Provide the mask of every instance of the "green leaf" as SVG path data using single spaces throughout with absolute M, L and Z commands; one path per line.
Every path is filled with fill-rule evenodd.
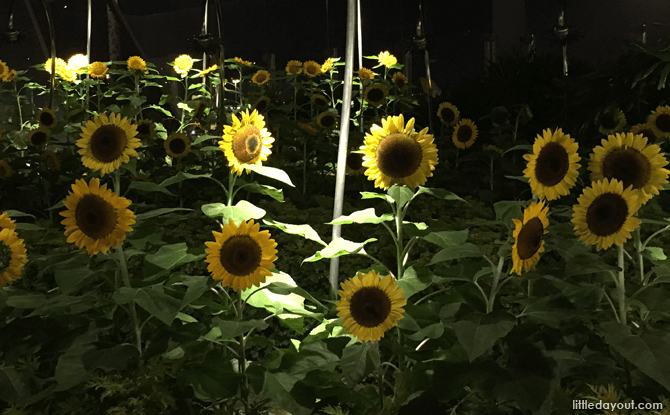
M 169 111 L 157 105 L 152 105 L 154 104 L 150 105 L 146 108 L 150 108 L 155 109 L 161 112 L 168 117 L 172 117 L 172 113 Z
M 16 210 L 6 210 L 8 211 L 4 211 L 10 218 L 21 217 L 30 217 L 34 219 L 36 219 L 37 218 L 33 215 Z
M 178 183 L 182 181 L 190 179 L 207 178 L 211 178 L 211 174 L 207 173 L 208 174 L 192 174 L 179 171 L 173 176 L 162 181 L 159 185 L 165 188 L 170 185 Z
M 247 219 L 244 220 L 254 219 L 257 220 L 263 218 L 266 212 L 264 209 L 260 208 L 245 200 L 241 200 L 234 206 L 242 212 Z
M 201 297 L 208 288 L 208 284 L 210 280 L 210 277 L 200 276 L 182 275 L 182 284 L 189 286 L 182 300 L 179 309 L 181 310 L 189 304 Z
M 155 265 L 164 270 L 169 270 L 181 265 L 199 260 L 205 257 L 207 254 L 194 255 L 187 252 L 188 250 L 186 243 L 177 243 L 163 246 L 155 253 L 146 255 L 145 260 L 150 263 Z
M 30 395 L 27 387 L 16 370 L 11 367 L 0 367 L 0 400 L 13 404 L 17 402 L 25 395 Z
M 245 189 L 256 193 L 268 195 L 274 199 L 279 202 L 284 202 L 284 197 L 282 189 L 278 189 L 274 187 L 257 183 L 251 183 L 246 185 Z
M 451 246 L 443 249 L 434 255 L 431 261 L 428 265 L 431 265 L 436 263 L 450 260 L 466 258 L 471 257 L 479 257 L 483 255 L 483 254 L 477 245 L 470 243 L 464 243 L 460 245 Z
M 297 225 L 278 222 L 272 219 L 263 219 L 263 223 L 268 226 L 279 229 L 289 234 L 299 235 L 305 238 L 316 242 L 326 247 L 326 244 L 320 237 L 316 231 L 310 226 L 305 224 Z
M 414 194 L 413 190 L 405 186 L 392 185 L 388 190 L 388 194 L 396 203 L 398 208 L 401 209 L 413 198 L 415 194 Z
M 565 272 L 565 277 L 569 277 L 594 273 L 607 272 L 617 272 L 619 268 L 603 262 L 599 255 L 591 254 L 579 254 L 574 256 L 571 260 L 567 262 Z
M 432 232 L 424 237 L 423 239 L 439 246 L 442 248 L 447 248 L 461 245 L 465 243 L 468 237 L 469 232 L 468 228 L 460 231 L 448 231 Z
M 506 226 L 510 227 L 512 223 L 512 219 L 518 219 L 522 216 L 522 211 L 523 205 L 527 202 L 523 201 L 499 201 L 494 204 L 494 208 L 496 215 L 496 220 L 502 221 Z
M 350 224 L 354 223 L 363 224 L 378 224 L 382 222 L 394 220 L 394 215 L 390 214 L 383 214 L 381 217 L 377 216 L 374 208 L 370 208 L 359 211 L 357 211 L 349 215 L 341 216 L 326 224 L 333 225 Z
M 131 181 L 130 185 L 127 187 L 130 189 L 134 189 L 147 192 L 159 192 L 173 196 L 176 196 L 168 190 L 161 184 L 150 182 L 135 181 Z
M 473 313 L 466 316 L 461 320 L 452 324 L 455 333 L 459 341 L 465 350 L 471 362 L 489 350 L 490 350 L 497 340 L 509 333 L 515 325 L 516 321 L 514 317 L 502 310 L 496 310 L 489 314 L 479 313 Z
M 398 282 L 398 287 L 403 290 L 404 298 L 408 299 L 417 293 L 422 291 L 431 285 L 434 275 L 427 267 L 421 266 L 413 266 L 406 269 L 402 278 Z
M 414 198 L 422 194 L 426 194 L 445 200 L 455 200 L 468 203 L 467 202 L 453 193 L 448 191 L 445 189 L 435 189 L 419 186 L 419 189 L 414 196 Z
M 360 192 L 361 194 L 361 199 L 363 200 L 376 198 L 385 200 L 389 203 L 390 203 L 394 202 L 392 198 L 386 194 L 382 194 L 373 192 Z
M 364 253 L 364 245 L 378 240 L 374 238 L 371 238 L 361 243 L 346 240 L 341 238 L 337 238 L 329 243 L 326 247 L 316 253 L 303 261 L 303 262 L 314 262 L 326 258 L 332 258 L 350 254 L 356 254 L 360 252 Z
M 650 258 L 657 261 L 665 261 L 667 258 L 662 247 L 646 247 L 644 251 L 645 254 Z
M 156 285 L 140 288 L 139 289 L 124 287 L 119 288 L 114 294 L 113 299 L 120 304 L 125 304 L 134 301 L 146 311 L 167 325 L 170 326 L 180 309 L 181 305 L 181 301 L 164 292 L 164 287 L 161 283 Z
M 415 341 L 422 341 L 427 338 L 434 339 L 440 338 L 444 333 L 444 325 L 441 323 L 434 323 L 417 331 L 416 333 L 408 334 L 407 337 Z
M 86 369 L 82 358 L 85 353 L 95 348 L 93 344 L 97 339 L 97 335 L 90 331 L 77 337 L 64 354 L 59 357 L 55 370 L 55 379 L 58 385 L 54 391 L 65 391 L 75 386 L 88 379 L 89 373 Z
M 89 350 L 82 355 L 82 359 L 85 369 L 90 372 L 100 368 L 106 371 L 115 370 L 121 371 L 126 369 L 130 360 L 133 359 L 140 359 L 138 348 L 131 344 L 122 344 L 111 348 L 102 350 Z
M 659 90 L 665 88 L 667 78 L 670 73 L 670 63 L 667 63 L 664 67 L 660 73 L 660 76 L 657 89 Z
M 251 164 L 242 164 L 241 167 L 255 172 L 258 174 L 280 181 L 289 185 L 295 187 L 291 181 L 288 175 L 282 170 L 277 168 L 259 165 Z
M 140 214 L 136 215 L 136 221 L 138 222 L 170 213 L 178 211 L 191 211 L 194 209 L 182 208 L 160 208 L 156 209 Z
M 528 144 L 521 144 L 523 145 L 518 145 L 508 149 L 503 153 L 503 155 L 509 152 L 521 150 L 530 151 L 532 151 L 533 147 L 532 145 Z
M 7 306 L 20 309 L 35 309 L 43 305 L 47 302 L 47 298 L 43 294 L 37 293 L 16 294 L 12 293 L 8 298 L 6 302 Z
M 268 327 L 268 325 L 264 320 L 254 319 L 256 320 L 236 321 L 224 320 L 217 317 L 212 320 L 213 324 L 217 325 L 221 332 L 222 339 L 230 339 L 244 334 L 253 328 L 261 331 Z
M 364 343 L 356 343 L 343 349 L 342 353 L 341 362 L 342 371 L 351 383 L 356 384 L 363 380 L 369 374 L 375 371 L 380 365 L 380 356 L 378 342 L 368 342 Z

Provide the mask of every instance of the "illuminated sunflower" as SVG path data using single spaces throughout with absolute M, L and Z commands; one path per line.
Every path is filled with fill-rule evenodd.
M 378 56 L 378 60 L 379 64 L 385 66 L 386 68 L 390 68 L 397 63 L 397 60 L 395 56 L 391 55 L 388 51 L 383 51 L 385 52 L 380 52 Z
M 1 78 L 3 81 L 4 82 L 11 82 L 15 78 L 17 74 L 16 70 L 10 70 Z
M 302 68 L 302 61 L 292 60 L 287 63 L 285 70 L 286 73 L 292 75 L 296 75 L 302 73 L 303 69 Z
M 262 85 L 268 82 L 270 78 L 270 74 L 268 71 L 264 70 L 259 70 L 254 74 L 251 81 L 258 85 Z
M 274 139 L 271 134 L 265 127 L 264 117 L 254 110 L 251 114 L 246 110 L 241 113 L 242 120 L 238 119 L 233 113 L 232 118 L 233 121 L 232 126 L 228 125 L 224 126 L 224 134 L 221 141 L 218 142 L 219 146 L 224 152 L 232 172 L 241 175 L 243 171 L 242 164 L 252 164 L 261 165 L 271 153 L 271 149 Z
M 68 66 L 65 66 L 58 69 L 57 70 L 57 75 L 68 82 L 73 83 L 77 80 L 77 72 Z
M 41 126 L 34 129 L 29 132 L 26 139 L 30 145 L 35 146 L 44 146 L 47 142 L 50 137 L 50 131 L 47 127 Z
M 178 75 L 179 73 L 182 77 L 186 76 L 193 66 L 194 61 L 190 56 L 186 54 L 182 54 L 175 59 L 173 68 Z
M 374 270 L 364 274 L 358 271 L 357 276 L 341 283 L 342 290 L 338 291 L 340 298 L 337 304 L 338 317 L 342 318 L 342 324 L 345 330 L 360 340 L 365 342 L 381 340 L 387 330 L 397 325 L 399 320 L 403 318 L 404 311 L 403 307 L 407 304 L 403 290 L 398 288 L 398 283 L 390 274 L 382 278 Z
M 266 277 L 272 275 L 271 269 L 274 268 L 274 261 L 278 260 L 276 248 L 277 244 L 271 237 L 269 230 L 260 231 L 260 225 L 252 220 L 242 222 L 238 227 L 231 218 L 228 224 L 222 228 L 221 232 L 213 232 L 215 242 L 205 242 L 207 257 L 205 261 L 208 265 L 208 270 L 212 275 L 213 279 L 221 281 L 222 286 L 231 288 L 235 290 L 243 290 L 265 283 Z
M 19 238 L 15 231 L 10 229 L 2 229 L 0 232 L 0 288 L 20 278 L 23 268 L 27 262 L 26 249 L 23 240 Z
M 640 202 L 643 204 L 654 195 L 658 195 L 664 184 L 668 182 L 669 171 L 664 168 L 668 163 L 657 144 L 647 145 L 647 140 L 644 136 L 628 133 L 624 134 L 609 135 L 608 140 L 602 139 L 602 145 L 594 148 L 588 168 L 591 172 L 591 181 L 598 181 L 604 178 L 616 179 L 622 182 L 624 187 L 632 186 L 636 190 L 642 190 L 644 195 L 640 195 Z
M 46 108 L 41 109 L 37 117 L 40 125 L 47 128 L 51 128 L 55 126 L 57 119 L 55 112 L 50 108 L 44 107 Z
M 366 169 L 363 165 L 363 153 L 359 151 L 355 148 L 351 148 L 347 154 L 346 161 L 346 166 L 345 170 L 346 174 L 353 175 L 362 175 Z
M 596 119 L 596 123 L 598 126 L 599 131 L 603 134 L 611 134 L 622 131 L 626 123 L 626 119 L 624 113 L 620 109 L 616 108 L 608 108 L 603 111 L 597 115 Z
M 97 61 L 95 62 L 94 62 L 89 66 L 88 71 L 89 75 L 94 78 L 105 78 L 108 72 L 108 67 L 103 62 Z
M 218 66 L 219 65 L 215 64 L 200 72 L 199 76 L 202 77 L 203 77 L 214 71 L 218 70 Z
M 4 78 L 9 71 L 9 67 L 8 66 L 4 61 L 0 60 L 0 78 Z
M 76 54 L 69 58 L 67 64 L 71 69 L 75 71 L 79 71 L 83 68 L 87 67 L 88 65 L 88 58 L 83 54 Z
M 56 72 L 58 72 L 60 68 L 68 66 L 67 65 L 67 64 L 64 60 L 60 58 L 56 58 L 55 64 Z M 51 74 L 52 64 L 51 58 L 50 58 L 45 62 L 44 66 L 44 70 L 50 74 Z
M 370 80 L 374 79 L 374 72 L 369 69 L 362 67 L 358 69 L 358 75 L 360 79 L 365 80 Z
M 14 231 L 16 228 L 16 224 L 14 220 L 12 220 L 6 212 L 3 212 L 0 216 L 0 230 L 7 229 Z
M 330 103 L 330 102 L 324 95 L 320 94 L 314 94 L 311 96 L 311 100 L 313 104 L 320 108 L 325 108 L 329 107 Z
M 649 144 L 653 144 L 657 142 L 658 138 L 654 130 L 650 125 L 645 123 L 646 124 L 637 124 L 631 127 L 629 132 L 635 135 L 641 134 L 647 139 Z
M 369 180 L 375 181 L 375 187 L 386 189 L 395 184 L 408 186 L 414 188 L 423 184 L 427 181 L 427 177 L 431 177 L 438 161 L 438 151 L 433 141 L 433 136 L 428 133 L 427 127 L 419 132 L 414 132 L 414 118 L 410 119 L 405 126 L 403 115 L 382 118 L 382 126 L 374 125 L 370 128 L 370 132 L 366 134 L 364 144 L 360 149 L 364 152 L 363 165 L 366 169 L 365 174 Z
M 457 107 L 452 104 L 448 102 L 443 102 L 438 106 L 437 114 L 440 119 L 445 125 L 450 126 L 454 126 L 459 122 L 460 118 L 460 113 Z
M 580 157 L 577 153 L 578 145 L 573 139 L 559 128 L 554 133 L 549 129 L 544 130 L 542 136 L 538 135 L 535 140 L 533 147 L 533 153 L 524 155 L 527 165 L 523 175 L 528 178 L 533 193 L 541 199 L 554 200 L 566 195 L 574 185 L 578 175 Z
M 624 190 L 623 183 L 615 179 L 610 180 L 606 178 L 604 180 L 592 183 L 590 187 L 586 187 L 578 199 L 578 204 L 573 206 L 573 214 L 572 221 L 576 234 L 583 243 L 589 245 L 596 245 L 597 250 L 606 249 L 613 245 L 621 246 L 631 237 L 631 233 L 641 224 L 641 220 L 633 216 L 640 207 L 639 192 L 630 186 Z
M 189 138 L 186 134 L 180 133 L 172 133 L 163 144 L 167 154 L 173 158 L 180 158 L 186 156 L 190 151 L 191 140 Z
M 405 89 L 408 83 L 409 82 L 407 77 L 401 72 L 396 72 L 393 76 L 392 80 L 397 89 L 402 93 Z
M 238 57 L 235 57 L 234 60 L 238 63 L 242 65 L 248 66 L 252 66 L 252 62 L 244 60 Z
M 321 70 L 321 65 L 314 61 L 310 60 L 311 61 L 306 61 L 303 65 L 303 72 L 310 77 L 314 77 L 322 73 Z
M 473 145 L 478 135 L 478 130 L 475 124 L 469 119 L 461 119 L 456 125 L 453 132 L 452 136 L 452 140 L 455 146 L 460 149 L 466 149 Z
M 136 138 L 142 141 L 145 141 L 150 138 L 155 134 L 155 126 L 154 122 L 148 119 L 142 119 L 137 122 L 136 127 L 137 133 Z
M 327 58 L 325 62 L 321 65 L 321 71 L 322 73 L 326 73 L 332 69 L 333 67 L 333 59 L 331 58 Z
M 110 249 L 122 244 L 126 237 L 126 232 L 132 231 L 131 225 L 135 223 L 135 214 L 128 208 L 132 201 L 118 195 L 107 188 L 106 183 L 101 186 L 99 178 L 92 178 L 88 184 L 82 179 L 78 179 L 71 187 L 72 189 L 62 204 L 68 209 L 58 213 L 66 218 L 60 222 L 65 226 L 65 234 L 69 243 L 73 243 L 82 249 L 86 249 L 87 253 L 92 256 L 100 252 L 105 253 Z
M 5 179 L 9 178 L 12 174 L 13 170 L 9 164 L 6 159 L 1 159 L 0 162 L 0 179 Z
M 87 167 L 96 171 L 100 170 L 103 175 L 115 171 L 123 163 L 127 163 L 131 157 L 138 157 L 135 148 L 142 146 L 140 140 L 136 138 L 137 130 L 136 125 L 131 124 L 129 119 L 113 112 L 109 117 L 105 114 L 101 114 L 90 120 L 82 127 L 81 138 L 75 143 L 80 148 L 78 152 L 82 157 L 82 163 Z
M 521 275 L 522 271 L 529 271 L 539 260 L 539 254 L 545 251 L 544 246 L 543 235 L 549 232 L 546 229 L 549 224 L 547 216 L 548 209 L 542 200 L 538 203 L 534 202 L 524 210 L 522 220 L 516 219 L 512 219 L 516 229 L 513 232 L 514 244 L 512 250 L 513 266 L 510 274 L 514 273 Z
M 316 119 L 316 123 L 321 127 L 327 129 L 334 128 L 336 124 L 336 114 L 330 111 L 326 111 L 319 114 Z
M 373 83 L 366 87 L 363 94 L 363 97 L 365 101 L 374 106 L 379 106 L 385 103 L 388 91 L 385 85 L 381 83 Z
M 650 125 L 658 137 L 670 137 L 670 106 L 658 106 L 649 116 L 647 120 L 647 124 Z
M 128 70 L 138 70 L 145 71 L 146 69 L 146 63 L 141 57 L 137 56 L 130 56 L 132 57 L 128 58 L 127 63 Z
M 264 113 L 265 111 L 268 107 L 270 103 L 271 99 L 267 96 L 262 96 L 254 103 L 253 108 L 260 113 Z
M 61 167 L 59 158 L 58 158 L 57 154 L 52 151 L 47 150 L 42 153 L 42 156 L 48 168 L 55 171 L 60 171 L 60 167 Z

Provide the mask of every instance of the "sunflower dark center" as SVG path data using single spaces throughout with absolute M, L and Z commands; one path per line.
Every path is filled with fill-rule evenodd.
M 648 183 L 651 177 L 652 167 L 647 158 L 637 150 L 632 148 L 624 149 L 620 148 L 612 151 L 605 156 L 602 164 L 603 176 L 609 179 L 615 178 L 623 182 L 624 189 L 631 185 L 636 189 L 641 189 Z
M 4 241 L 0 241 L 0 274 L 6 270 L 9 266 L 11 262 L 12 256 L 12 252 L 10 248 Z
M 247 163 L 257 157 L 261 152 L 262 147 L 261 134 L 260 130 L 255 125 L 249 125 L 244 127 L 234 136 L 232 148 L 234 154 L 237 159 L 243 163 Z
M 604 193 L 593 200 L 589 206 L 586 213 L 586 221 L 589 231 L 597 236 L 604 237 L 612 235 L 616 233 L 623 227 L 628 215 L 628 205 L 625 199 L 620 195 L 613 193 Z
M 357 170 L 361 169 L 363 160 L 363 155 L 359 153 L 349 153 L 346 160 L 346 164 L 349 168 L 353 170 Z
M 107 124 L 100 127 L 92 134 L 90 142 L 91 151 L 94 157 L 101 162 L 107 163 L 117 160 L 123 153 L 126 146 L 126 135 L 124 130 L 116 125 Z
M 108 201 L 97 195 L 88 194 L 83 196 L 76 206 L 75 213 L 76 226 L 87 236 L 95 240 L 104 238 L 113 232 L 117 224 L 117 214 L 115 209 Z
M 55 120 L 51 113 L 44 111 L 46 112 L 41 113 L 40 118 L 39 120 L 41 124 L 48 127 L 52 125 L 53 124 Z
M 263 73 L 259 73 L 258 75 L 257 73 L 256 79 L 258 83 L 263 83 L 266 79 L 267 78 L 265 74 Z
M 248 235 L 235 235 L 228 239 L 223 245 L 220 251 L 220 261 L 225 270 L 232 275 L 240 277 L 248 275 L 254 272 L 260 265 L 262 258 L 262 249 L 258 242 Z
M 380 88 L 371 88 L 368 92 L 367 96 L 368 98 L 368 102 L 375 103 L 382 101 L 384 97 L 384 93 L 382 89 Z
M 535 175 L 539 183 L 545 186 L 554 186 L 561 182 L 569 170 L 569 156 L 565 148 L 560 144 L 556 142 L 550 142 L 543 147 L 537 157 L 535 171 Z
M 395 81 L 396 86 L 400 89 L 403 89 L 405 85 L 405 81 L 404 78 L 400 77 L 397 77 Z
M 333 126 L 335 122 L 335 119 L 333 115 L 327 114 L 321 118 L 320 123 L 322 126 L 327 128 Z
M 637 132 L 637 134 L 643 135 L 647 139 L 649 144 L 651 144 L 656 143 L 657 139 L 657 137 L 655 133 L 650 129 L 646 128 Z
M 268 102 L 268 101 L 264 99 L 257 102 L 255 108 L 258 112 L 263 112 L 267 106 Z
M 614 129 L 617 125 L 617 121 L 614 116 L 611 112 L 607 112 L 602 114 L 600 118 L 600 122 L 601 126 L 605 129 L 610 129 L 608 130 Z
M 525 224 L 523 226 L 517 237 L 518 253 L 521 260 L 525 260 L 530 258 L 535 255 L 541 246 L 542 239 L 544 232 L 544 227 L 541 220 L 537 217 L 534 217 Z
M 467 142 L 472 138 L 473 132 L 472 128 L 468 125 L 462 125 L 458 128 L 457 135 L 457 140 L 462 143 L 466 143 Z
M 315 96 L 314 102 L 316 105 L 320 107 L 324 107 L 328 105 L 328 102 L 324 97 L 318 96 L 316 98 Z
M 356 292 L 350 299 L 350 311 L 353 318 L 360 326 L 368 328 L 378 327 L 387 319 L 390 314 L 392 306 L 391 298 L 382 290 L 376 287 L 363 287 Z
M 32 135 L 30 140 L 32 145 L 36 146 L 40 146 L 45 144 L 47 141 L 48 137 L 46 132 L 42 131 L 37 131 Z
M 179 155 L 183 153 L 186 149 L 186 145 L 185 141 L 181 138 L 178 137 L 169 142 L 169 147 L 170 149 L 174 154 Z
M 141 139 L 148 137 L 150 135 L 151 129 L 150 125 L 147 123 L 141 123 L 137 125 L 137 133 L 138 133 L 137 137 Z
M 455 117 L 455 115 L 454 111 L 450 108 L 446 107 L 441 110 L 440 114 L 442 119 L 444 123 L 448 124 L 454 121 Z
M 420 144 L 413 139 L 402 133 L 395 133 L 388 136 L 380 142 L 375 155 L 377 164 L 380 171 L 387 176 L 395 178 L 401 178 L 408 177 L 415 173 L 419 168 L 423 159 L 423 153 Z
M 309 65 L 305 67 L 306 72 L 309 74 L 314 75 L 318 73 L 318 67 L 314 65 Z
M 670 114 L 666 114 L 664 113 L 657 116 L 655 123 L 657 128 L 661 131 L 665 133 L 666 133 L 670 132 Z

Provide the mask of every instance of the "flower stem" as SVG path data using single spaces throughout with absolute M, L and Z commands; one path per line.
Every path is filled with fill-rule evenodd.
M 639 226 L 633 233 L 635 246 L 638 256 L 638 265 L 640 281 L 641 281 L 643 285 L 646 285 L 644 270 L 644 259 L 642 253 L 644 249 L 641 241 L 640 230 Z
M 238 359 L 239 367 L 239 372 L 243 377 L 244 381 L 241 387 L 242 400 L 243 400 L 245 407 L 245 414 L 249 413 L 248 400 L 248 392 L 249 390 L 248 379 L 246 375 L 246 339 L 243 333 L 239 337 L 240 350 Z M 237 306 L 238 310 L 237 317 L 238 321 L 241 321 L 243 316 L 243 306 L 244 302 L 242 299 L 242 291 L 238 289 L 237 294 Z
M 502 255 L 499 259 L 498 266 L 494 270 L 494 277 L 488 299 L 486 302 L 487 314 L 493 312 L 493 307 L 497 293 L 499 288 L 498 283 L 499 285 L 500 277 L 502 272 L 502 268 L 504 263 L 504 258 Z
M 237 176 L 235 173 L 231 172 L 229 174 L 228 196 L 227 206 L 230 207 L 232 206 L 234 194 L 233 190 L 236 180 Z
M 23 128 L 23 121 L 22 112 L 19 93 L 17 89 L 16 81 L 14 79 L 14 88 L 16 97 L 18 114 L 19 116 L 19 123 L 20 121 L 19 127 L 21 131 Z
M 626 294 L 625 290 L 624 269 L 624 248 L 622 244 L 618 248 L 618 265 L 619 269 L 618 274 L 618 280 L 617 285 L 619 300 L 618 298 L 619 312 L 619 322 L 624 325 L 627 325 L 627 305 L 625 296 Z

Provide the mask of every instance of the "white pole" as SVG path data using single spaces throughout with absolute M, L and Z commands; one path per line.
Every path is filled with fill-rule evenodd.
M 91 45 L 92 11 L 92 0 L 88 0 L 88 14 L 87 37 L 87 50 L 86 55 L 87 59 L 87 63 L 90 64 L 91 60 L 91 55 L 90 57 L 91 49 Z

